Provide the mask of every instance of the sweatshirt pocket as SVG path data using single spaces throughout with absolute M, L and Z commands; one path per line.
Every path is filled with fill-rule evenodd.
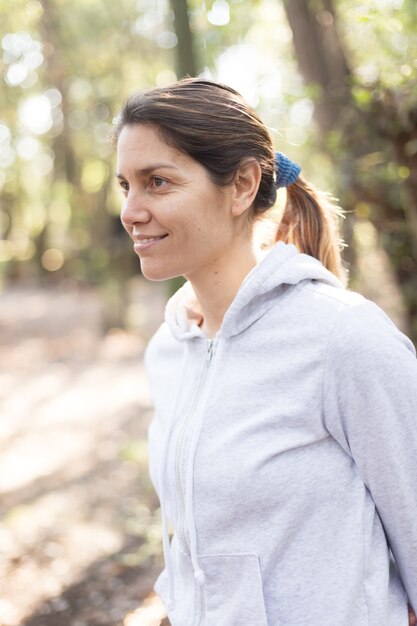
M 261 574 L 259 559 L 256 554 L 231 554 L 229 555 L 199 555 L 198 560 L 205 575 L 206 582 L 203 602 L 205 606 L 205 617 L 204 626 L 267 626 Z

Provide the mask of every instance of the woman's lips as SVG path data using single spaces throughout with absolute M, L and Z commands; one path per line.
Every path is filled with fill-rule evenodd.
M 143 237 L 140 239 L 136 239 L 134 245 L 134 250 L 137 254 L 147 249 L 156 245 L 169 235 L 163 235 L 156 237 L 149 237 L 147 238 Z

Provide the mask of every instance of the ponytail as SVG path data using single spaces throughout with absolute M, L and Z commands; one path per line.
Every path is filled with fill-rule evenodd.
M 348 278 L 348 270 L 343 266 L 341 254 L 343 249 L 346 245 L 341 237 L 340 231 L 341 225 L 339 220 L 345 218 L 344 211 L 338 206 L 332 203 L 330 197 L 326 194 L 317 190 L 307 181 L 302 176 L 298 176 L 296 180 L 286 187 L 287 198 L 285 207 L 276 234 L 276 240 L 294 244 L 300 252 L 307 254 L 316 258 L 346 286 Z

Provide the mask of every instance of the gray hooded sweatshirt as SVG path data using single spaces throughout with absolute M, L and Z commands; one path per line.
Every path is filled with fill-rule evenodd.
M 156 411 L 149 429 L 150 474 L 161 501 L 165 566 L 154 587 L 166 605 L 172 626 L 408 626 L 407 602 L 417 609 L 417 363 L 414 345 L 377 305 L 345 286 L 317 260 L 298 251 L 294 245 L 279 242 L 245 278 L 214 339 L 208 341 L 198 325 L 198 315 L 192 309 L 193 288 L 187 282 L 168 303 L 165 321 L 150 342 L 144 358 Z M 174 533 L 169 541 L 168 518 Z

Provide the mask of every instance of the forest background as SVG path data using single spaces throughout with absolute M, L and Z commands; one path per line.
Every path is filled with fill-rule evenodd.
M 0 6 L 1 61 L 0 66 L 0 276 L 1 402 L 5 413 L 0 431 L 11 458 L 2 461 L 0 542 L 8 555 L 1 568 L 3 593 L 0 597 L 0 623 L 4 626 L 62 624 L 131 624 L 148 619 L 134 610 L 150 592 L 152 577 L 160 565 L 158 508 L 146 477 L 145 427 L 151 412 L 145 389 L 133 382 L 143 375 L 135 366 L 147 339 L 162 317 L 163 303 L 173 284 L 145 285 L 119 218 L 121 197 L 114 179 L 114 150 L 110 138 L 112 123 L 125 97 L 138 89 L 167 84 L 184 75 L 202 76 L 225 82 L 240 91 L 266 121 L 278 148 L 302 165 L 306 178 L 337 197 L 347 213 L 343 225 L 345 264 L 349 271 L 349 286 L 377 302 L 417 345 L 417 4 L 412 0 L 196 0 L 3 0 Z M 80 465 L 79 431 L 68 458 L 77 458 L 78 470 L 58 469 L 58 459 L 41 467 L 27 460 L 31 454 L 46 458 L 54 448 L 65 459 L 61 440 L 42 449 L 33 444 L 41 424 L 67 423 L 59 408 L 70 382 L 85 406 L 85 385 L 93 392 L 88 405 L 90 446 L 100 438 L 100 458 Z M 55 516 L 59 518 L 72 496 L 85 532 L 83 542 L 104 545 L 86 559 L 71 560 L 68 554 L 79 546 L 80 532 L 64 550 L 65 531 L 56 522 L 27 531 L 35 510 L 50 512 L 57 500 L 39 500 L 53 493 L 63 496 Z M 101 426 L 105 408 L 92 398 L 108 394 L 111 379 L 114 398 L 121 393 L 127 404 L 113 405 L 107 431 Z M 120 499 L 103 494 L 95 508 L 87 494 L 102 492 L 93 478 L 113 485 Z M 54 417 L 45 418 L 45 402 L 56 402 Z M 71 495 L 61 489 L 68 481 L 79 489 Z M 33 398 L 42 396 L 38 415 L 33 413 Z M 54 566 L 57 586 L 47 578 Z M 120 582 L 103 588 L 105 578 Z

